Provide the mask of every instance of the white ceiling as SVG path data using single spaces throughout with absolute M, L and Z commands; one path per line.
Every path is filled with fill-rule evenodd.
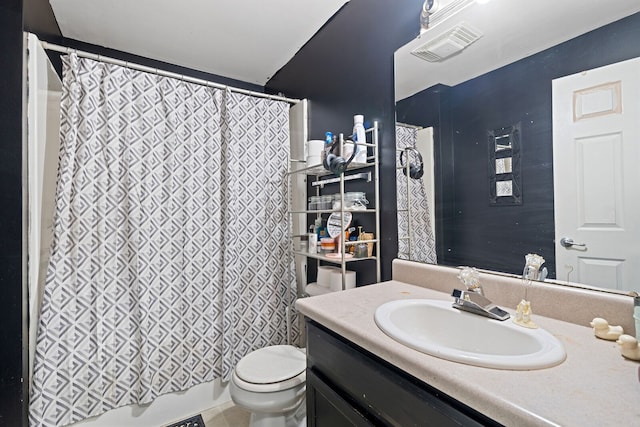
M 270 78 L 294 56 L 297 51 L 349 0 L 124 0 L 49 0 L 63 36 L 69 38 L 142 56 L 263 86 Z
M 474 3 L 432 26 L 417 38 L 398 50 L 395 55 L 396 76 L 395 80 L 396 102 L 439 83 L 452 86 L 506 65 L 629 15 L 640 11 L 640 0 L 492 0 L 485 4 Z M 409 52 L 454 27 L 462 21 L 467 23 L 484 33 L 483 37 L 455 56 L 450 57 L 441 62 L 432 63 L 418 58 Z M 440 0 L 441 7 L 456 0 Z

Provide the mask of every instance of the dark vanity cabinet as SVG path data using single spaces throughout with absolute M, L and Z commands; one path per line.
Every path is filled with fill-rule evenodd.
M 307 426 L 312 427 L 370 426 L 432 426 L 436 427 L 455 426 L 500 426 L 496 422 L 402 371 L 390 364 L 311 320 L 307 319 Z

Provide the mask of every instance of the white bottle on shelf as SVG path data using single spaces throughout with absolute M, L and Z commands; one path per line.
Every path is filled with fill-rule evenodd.
M 354 118 L 353 137 L 355 142 L 360 143 L 366 143 L 366 138 L 364 124 L 364 115 L 355 115 Z M 353 160 L 354 163 L 358 163 L 363 164 L 367 162 L 367 147 L 363 145 L 356 145 L 356 154 Z

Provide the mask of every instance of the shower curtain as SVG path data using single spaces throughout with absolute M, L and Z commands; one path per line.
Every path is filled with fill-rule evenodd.
M 237 361 L 250 351 L 267 345 L 287 343 L 286 307 L 291 303 L 295 288 L 289 238 L 287 171 L 289 146 L 288 104 L 208 87 L 78 57 L 72 54 L 64 58 L 60 153 L 53 240 L 38 332 L 30 410 L 31 426 L 63 426 L 124 405 L 149 403 L 159 395 L 183 390 L 216 378 L 228 380 Z
M 399 238 L 398 245 L 398 258 L 433 264 L 437 263 L 433 230 L 430 220 L 428 200 L 422 178 L 418 179 L 409 179 L 409 191 L 407 191 L 407 178 L 401 169 L 400 154 L 402 149 L 409 147 L 416 147 L 417 135 L 417 129 L 412 127 L 396 125 L 396 145 L 397 149 L 396 162 L 397 205 L 398 233 Z M 411 157 L 405 156 L 404 160 L 411 159 Z M 408 212 L 410 205 L 411 209 L 411 217 Z M 409 240 L 409 230 L 411 235 Z

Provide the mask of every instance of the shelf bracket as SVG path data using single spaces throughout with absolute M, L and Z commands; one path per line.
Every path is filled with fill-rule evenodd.
M 364 172 L 362 173 L 353 174 L 349 175 L 345 175 L 343 179 L 346 181 L 358 179 L 364 179 L 368 182 L 371 182 L 371 172 Z M 341 178 L 339 176 L 334 178 L 325 179 L 321 180 L 316 180 L 310 184 L 315 187 L 319 185 L 322 189 L 324 185 L 333 183 L 340 182 Z

